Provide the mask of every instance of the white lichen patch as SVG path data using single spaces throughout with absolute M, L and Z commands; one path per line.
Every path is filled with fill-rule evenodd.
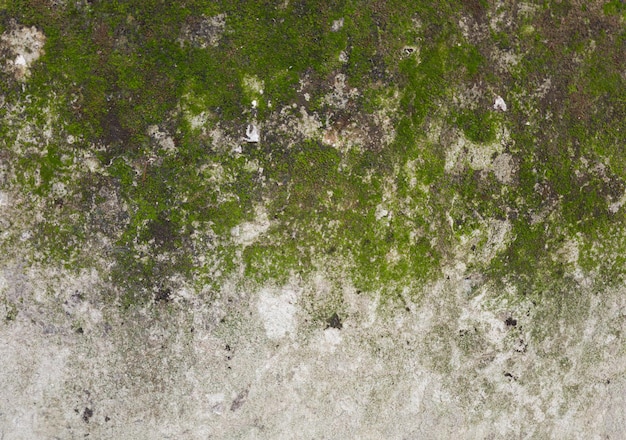
M 380 100 L 379 107 L 373 114 L 373 123 L 374 131 L 380 134 L 376 141 L 380 143 L 379 147 L 381 148 L 389 145 L 396 139 L 396 133 L 395 122 L 397 119 L 400 102 L 400 94 L 398 90 L 394 90 L 390 95 Z
M 266 210 L 260 206 L 256 210 L 256 216 L 254 220 L 249 222 L 245 222 L 232 228 L 231 231 L 231 236 L 234 242 L 240 245 L 249 245 L 253 243 L 261 236 L 268 231 L 271 225 Z
M 375 215 L 375 219 L 378 220 L 385 219 L 389 217 L 390 217 L 390 213 L 385 207 L 383 204 L 380 204 L 376 206 Z
M 478 42 L 486 38 L 487 33 L 488 34 L 489 30 L 488 26 L 483 23 L 480 23 L 467 17 L 462 17 L 458 23 L 459 28 L 461 31 L 464 38 L 469 41 L 474 42 Z
M 331 28 L 331 29 L 333 32 L 337 32 L 343 28 L 344 23 L 344 19 L 343 17 L 339 19 L 333 21 Z
M 552 88 L 552 82 L 551 78 L 548 77 L 544 79 L 544 80 L 535 90 L 534 96 L 538 98 L 544 98 L 547 94 Z
M 490 165 L 494 154 L 500 153 L 504 146 L 499 142 L 494 142 L 490 144 L 480 144 L 474 143 L 463 136 L 460 133 L 455 143 L 449 149 L 446 155 L 445 170 L 451 172 L 456 169 L 459 173 L 465 165 L 475 170 L 486 170 Z
M 578 241 L 574 239 L 570 239 L 565 242 L 557 251 L 553 256 L 553 259 L 564 263 L 570 265 L 577 265 L 580 253 Z
M 394 140 L 396 136 L 394 121 L 396 121 L 399 102 L 399 93 L 396 91 L 387 97 L 380 99 L 378 108 L 369 114 L 363 115 L 347 123 L 337 123 L 333 124 L 328 121 L 322 134 L 321 139 L 324 144 L 334 147 L 344 154 L 353 149 L 367 148 L 369 149 L 380 150 L 391 144 Z
M 540 10 L 540 6 L 532 3 L 526 2 L 521 2 L 517 4 L 518 12 L 521 15 L 525 17 L 531 17 L 535 15 L 538 10 Z
M 258 99 L 264 92 L 264 81 L 255 76 L 251 75 L 245 75 L 242 80 L 242 86 L 245 93 L 252 99 Z
M 509 246 L 513 238 L 512 233 L 512 224 L 507 220 L 485 219 L 480 221 L 479 226 L 467 235 L 461 236 L 458 244 L 455 249 L 455 260 L 461 264 L 464 272 L 465 266 L 478 264 L 481 266 L 486 266 L 504 250 Z
M 308 112 L 306 108 L 302 105 L 299 109 L 292 106 L 285 106 L 278 112 L 274 113 L 273 117 L 267 122 L 267 131 L 275 135 L 281 136 L 286 145 L 290 147 L 302 140 L 318 140 L 323 138 L 323 124 L 316 112 Z
M 197 114 L 194 114 L 190 112 L 185 113 L 186 118 L 192 130 L 201 130 L 205 129 L 209 120 L 209 116 L 208 112 L 201 112 Z
M 512 183 L 514 174 L 516 169 L 515 163 L 513 158 L 510 154 L 506 153 L 502 153 L 497 156 L 493 161 L 491 165 L 493 171 L 496 178 L 499 182 L 504 184 L 508 184 Z
M 10 206 L 10 198 L 9 193 L 8 193 L 5 191 L 0 191 L 0 209 Z
M 353 149 L 357 149 L 367 145 L 369 140 L 367 131 L 355 122 L 347 126 L 340 129 L 330 127 L 325 130 L 322 135 L 322 142 L 337 149 L 344 154 Z
M 241 143 L 242 137 L 234 135 L 217 123 L 211 129 L 207 131 L 207 134 L 210 138 L 210 147 L 216 151 L 223 152 L 241 153 Z
M 454 141 L 448 149 L 446 153 L 446 159 L 444 168 L 447 172 L 455 174 L 462 173 L 467 167 L 477 171 L 489 172 L 493 172 L 498 181 L 505 184 L 511 183 L 517 171 L 517 164 L 511 155 L 505 152 L 505 145 L 510 144 L 510 132 L 504 127 L 499 127 L 496 138 L 493 142 L 487 144 L 475 143 L 466 138 L 462 133 L 457 132 Z
M 492 64 L 498 72 L 503 73 L 508 73 L 512 72 L 514 68 L 518 65 L 522 58 L 521 55 L 517 54 L 510 50 L 503 50 L 496 48 L 494 48 L 490 56 L 492 61 Z
M 308 113 L 304 107 L 300 107 L 300 113 L 301 117 L 293 121 L 295 122 L 291 127 L 304 138 L 309 139 L 314 139 L 319 138 L 322 124 L 317 113 Z
M 271 289 L 267 288 L 263 289 L 259 292 L 259 298 L 257 304 L 257 310 L 261 321 L 265 330 L 266 336 L 270 339 L 280 339 L 287 336 L 294 336 L 297 329 L 297 322 L 296 318 L 297 308 L 297 303 L 299 294 L 295 289 L 286 287 L 282 289 Z
M 46 39 L 43 33 L 35 27 L 21 27 L 17 26 L 12 29 L 0 35 L 0 48 L 3 48 L 10 55 L 4 62 L 4 70 L 12 73 L 17 80 L 22 80 L 30 76 L 30 69 L 34 62 L 38 60 L 44 53 L 44 47 Z
M 393 90 L 385 96 L 378 99 L 378 105 L 376 109 L 370 112 L 347 118 L 337 116 L 335 112 L 327 113 L 323 120 L 319 111 L 312 111 L 305 105 L 292 104 L 284 106 L 277 112 L 273 112 L 264 123 L 264 131 L 269 138 L 279 136 L 286 147 L 290 147 L 304 140 L 318 140 L 326 145 L 334 147 L 343 153 L 347 152 L 352 149 L 369 148 L 379 150 L 389 145 L 395 139 L 396 133 L 394 123 L 398 118 L 397 111 L 400 95 L 397 90 Z M 345 83 L 345 75 L 337 74 L 329 92 L 324 95 L 324 99 L 327 103 L 333 103 L 334 108 L 350 107 L 356 104 L 350 100 L 358 95 L 357 89 L 349 89 Z M 304 77 L 300 82 L 298 90 L 305 102 L 307 100 L 309 81 Z
M 498 253 L 506 249 L 509 244 L 510 244 L 512 227 L 510 221 L 504 220 L 490 219 L 485 226 L 487 242 L 482 246 L 481 245 L 479 256 L 483 263 L 488 263 L 497 256 Z
M 478 84 L 473 84 L 470 86 L 461 86 L 456 89 L 453 97 L 453 101 L 455 105 L 462 109 L 474 110 L 478 107 L 480 98 L 481 98 L 484 92 L 483 92 Z
M 166 132 L 161 130 L 156 124 L 152 126 L 148 127 L 148 134 L 159 146 L 166 154 L 171 154 L 175 153 L 177 149 L 173 138 Z
M 334 79 L 332 91 L 325 95 L 324 102 L 330 106 L 339 109 L 345 109 L 349 102 L 357 97 L 360 94 L 356 88 L 351 88 L 346 82 L 346 76 L 342 73 L 338 73 Z
M 4 119 L 5 126 L 9 128 L 13 133 L 15 141 L 11 143 L 10 147 L 17 155 L 22 156 L 30 154 L 38 155 L 42 153 L 45 147 L 55 140 L 55 136 L 58 135 L 59 123 L 59 115 L 49 106 L 44 106 L 38 109 L 37 115 L 28 114 L 27 109 L 31 102 L 32 97 L 26 96 L 23 100 L 14 105 L 7 108 L 7 113 Z
M 626 203 L 626 191 L 618 200 L 613 202 L 609 201 L 608 209 L 611 214 L 614 214 L 618 212 Z

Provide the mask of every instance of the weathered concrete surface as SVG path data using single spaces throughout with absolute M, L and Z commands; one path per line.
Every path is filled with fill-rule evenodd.
M 17 318 L 2 325 L 0 336 L 1 382 L 0 425 L 4 439 L 53 438 L 219 438 L 536 438 L 620 439 L 626 422 L 624 369 L 626 360 L 620 336 L 625 329 L 626 297 L 623 291 L 609 291 L 593 296 L 577 326 L 558 318 L 541 343 L 530 343 L 531 322 L 538 310 L 527 304 L 511 306 L 485 288 L 469 297 L 464 273 L 452 268 L 446 278 L 425 289 L 419 305 L 408 301 L 404 307 L 380 305 L 377 297 L 358 294 L 350 286 L 330 287 L 321 273 L 309 281 L 294 279 L 286 286 L 268 286 L 255 291 L 237 287 L 225 288 L 210 307 L 200 297 L 189 300 L 177 294 L 174 306 L 142 310 L 123 318 L 97 303 L 103 283 L 93 274 L 26 268 L 16 263 L 2 271 L 2 286 L 19 303 Z M 325 289 L 342 288 L 343 309 L 334 327 L 308 321 L 307 301 Z
M 187 0 L 186 5 L 148 0 L 135 9 L 127 2 L 38 0 L 16 3 L 0 2 L 0 440 L 35 439 L 626 439 L 626 210 L 626 176 L 623 157 L 626 84 L 623 2 L 550 1 L 370 2 L 242 2 Z

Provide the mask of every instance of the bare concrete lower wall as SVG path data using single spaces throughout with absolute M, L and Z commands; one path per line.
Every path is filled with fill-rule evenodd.
M 73 273 L 46 268 L 26 269 L 16 264 L 0 272 L 1 286 L 12 295 L 19 295 L 20 313 L 0 326 L 0 439 L 71 439 L 75 438 L 174 439 L 326 439 L 349 438 L 378 439 L 485 439 L 516 438 L 621 439 L 626 421 L 625 351 L 620 336 L 625 327 L 626 298 L 620 290 L 593 296 L 582 321 L 569 323 L 558 319 L 539 344 L 526 326 L 535 311 L 491 301 L 489 290 L 468 298 L 463 274 L 451 268 L 446 278 L 430 286 L 418 302 L 409 301 L 403 306 L 381 303 L 376 295 L 358 293 L 349 286 L 340 286 L 344 307 L 330 323 L 309 322 L 310 313 L 304 310 L 308 298 L 332 288 L 323 275 L 251 291 L 236 286 L 226 289 L 211 303 L 200 297 L 187 298 L 183 288 L 168 307 L 153 306 L 126 316 L 95 301 L 104 285 L 93 272 Z

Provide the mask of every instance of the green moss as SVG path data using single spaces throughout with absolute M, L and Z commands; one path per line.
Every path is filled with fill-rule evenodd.
M 311 250 L 300 246 L 296 243 L 286 243 L 278 246 L 255 244 L 245 248 L 243 254 L 243 261 L 245 265 L 245 273 L 248 278 L 260 283 L 269 280 L 273 280 L 279 283 L 286 283 L 292 273 L 296 273 L 300 275 L 305 275 L 310 272 L 313 268 L 311 264 Z
M 477 143 L 490 143 L 496 139 L 496 126 L 492 112 L 488 110 L 466 110 L 458 114 L 455 121 L 456 125 L 462 129 L 466 137 L 470 140 Z
M 622 17 L 626 17 L 626 6 L 623 1 L 617 0 L 612 0 L 607 2 L 603 6 L 603 10 L 605 14 L 610 15 L 621 15 Z
M 524 288 L 558 290 L 569 269 L 554 257 L 563 241 L 575 238 L 581 247 L 581 263 L 587 269 L 623 272 L 623 215 L 608 212 L 609 203 L 619 200 L 624 191 L 623 124 L 626 105 L 618 46 L 624 40 L 613 17 L 596 17 L 606 29 L 594 36 L 595 53 L 586 34 L 561 24 L 562 17 L 576 13 L 568 2 L 546 2 L 537 20 L 519 17 L 519 35 L 507 28 L 470 43 L 457 27 L 461 14 L 484 19 L 489 2 L 366 1 L 336 0 L 330 2 L 200 1 L 167 4 L 161 1 L 69 2 L 64 7 L 50 8 L 41 1 L 0 2 L 3 27 L 14 17 L 20 24 L 39 26 L 47 36 L 45 54 L 33 67 L 33 75 L 23 86 L 7 76 L 0 86 L 8 101 L 16 102 L 25 93 L 34 97 L 25 112 L 28 122 L 44 128 L 46 110 L 59 117 L 45 151 L 16 159 L 17 185 L 43 205 L 45 221 L 34 242 L 39 252 L 70 262 L 94 228 L 81 225 L 85 218 L 73 201 L 61 209 L 53 203 L 52 186 L 57 180 L 68 185 L 69 199 L 83 193 L 95 197 L 94 179 L 71 180 L 74 162 L 96 155 L 129 211 L 129 222 L 116 229 L 114 281 L 122 287 L 120 300 L 125 308 L 150 302 L 175 274 L 215 287 L 243 262 L 246 277 L 256 281 L 287 280 L 291 273 L 307 274 L 316 265 L 343 263 L 360 290 L 386 289 L 388 299 L 397 294 L 396 284 L 423 283 L 437 274 L 460 240 L 494 218 L 512 222 L 512 242 L 485 268 L 494 279 L 511 278 Z M 207 134 L 217 123 L 229 136 L 245 127 L 252 99 L 259 101 L 258 122 L 275 121 L 278 110 L 296 101 L 331 124 L 338 119 L 359 123 L 386 106 L 399 93 L 399 112 L 391 118 L 397 136 L 390 146 L 357 146 L 345 153 L 311 140 L 287 147 L 283 139 L 270 137 L 258 145 L 243 145 L 241 154 L 214 151 Z M 448 132 L 459 129 L 474 143 L 495 143 L 497 127 L 507 128 L 512 138 L 503 147 L 515 160 L 514 182 L 505 186 L 491 173 L 470 171 L 449 176 L 444 169 Z M 484 96 L 473 111 L 455 108 L 451 99 L 457 86 L 477 85 L 487 93 L 511 92 L 510 111 L 494 113 Z M 224 13 L 226 25 L 217 46 L 202 47 L 179 40 L 183 28 L 205 18 Z M 231 228 L 252 219 L 257 205 L 265 206 L 273 226 L 256 242 L 243 248 L 230 242 Z M 342 111 L 330 108 L 323 98 L 336 74 L 342 72 L 361 95 Z M 486 56 L 495 47 L 524 55 L 517 66 L 503 76 L 486 67 Z M 176 150 L 165 154 L 146 132 L 154 124 L 171 134 Z M 193 131 L 180 115 L 185 112 L 209 115 L 204 130 Z M 197 228 L 213 232 L 218 242 L 204 248 L 192 237 Z M 306 76 L 311 96 L 306 103 L 298 96 L 298 82 Z M 9 144 L 18 138 L 18 128 L 1 126 L 3 140 Z M 533 92 L 547 77 L 553 82 L 545 98 Z M 603 10 L 610 15 L 623 14 L 617 2 L 606 2 Z M 582 166 L 583 161 L 607 166 L 603 176 Z M 598 258 L 598 242 L 617 257 L 604 261 Z M 245 85 L 248 77 L 263 82 L 263 94 Z M 210 253 L 215 270 L 193 258 Z M 405 56 L 401 49 L 408 45 L 419 47 L 419 55 Z M 344 19 L 343 28 L 331 32 L 333 20 Z M 69 134 L 80 140 L 70 147 L 63 140 Z M 378 204 L 390 214 L 376 219 Z M 342 51 L 348 56 L 345 63 L 337 59 Z M 432 137 L 441 127 L 441 140 Z
M 423 50 L 420 55 L 422 61 L 418 64 L 416 60 L 412 58 L 408 58 L 400 63 L 400 68 L 407 81 L 405 92 L 401 100 L 401 104 L 406 114 L 410 115 L 413 123 L 417 125 L 421 124 L 426 115 L 434 111 L 437 100 L 442 97 L 446 89 L 446 82 L 444 76 L 444 54 L 445 50 L 443 45 L 436 47 L 429 47 Z

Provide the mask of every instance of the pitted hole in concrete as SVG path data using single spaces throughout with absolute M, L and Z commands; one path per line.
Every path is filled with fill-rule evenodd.
M 328 318 L 327 323 L 326 329 L 331 328 L 331 327 L 340 330 L 342 329 L 343 325 L 341 320 L 337 313 L 335 312 Z
M 505 321 L 506 326 L 509 327 L 516 327 L 517 325 L 517 320 L 512 317 L 508 317 Z
M 84 408 L 82 415 L 82 419 L 85 423 L 89 423 L 90 418 L 93 416 L 93 411 L 91 408 L 87 407 Z
M 170 302 L 172 298 L 171 297 L 172 292 L 170 288 L 161 288 L 156 292 L 154 300 L 157 303 L 166 303 Z

